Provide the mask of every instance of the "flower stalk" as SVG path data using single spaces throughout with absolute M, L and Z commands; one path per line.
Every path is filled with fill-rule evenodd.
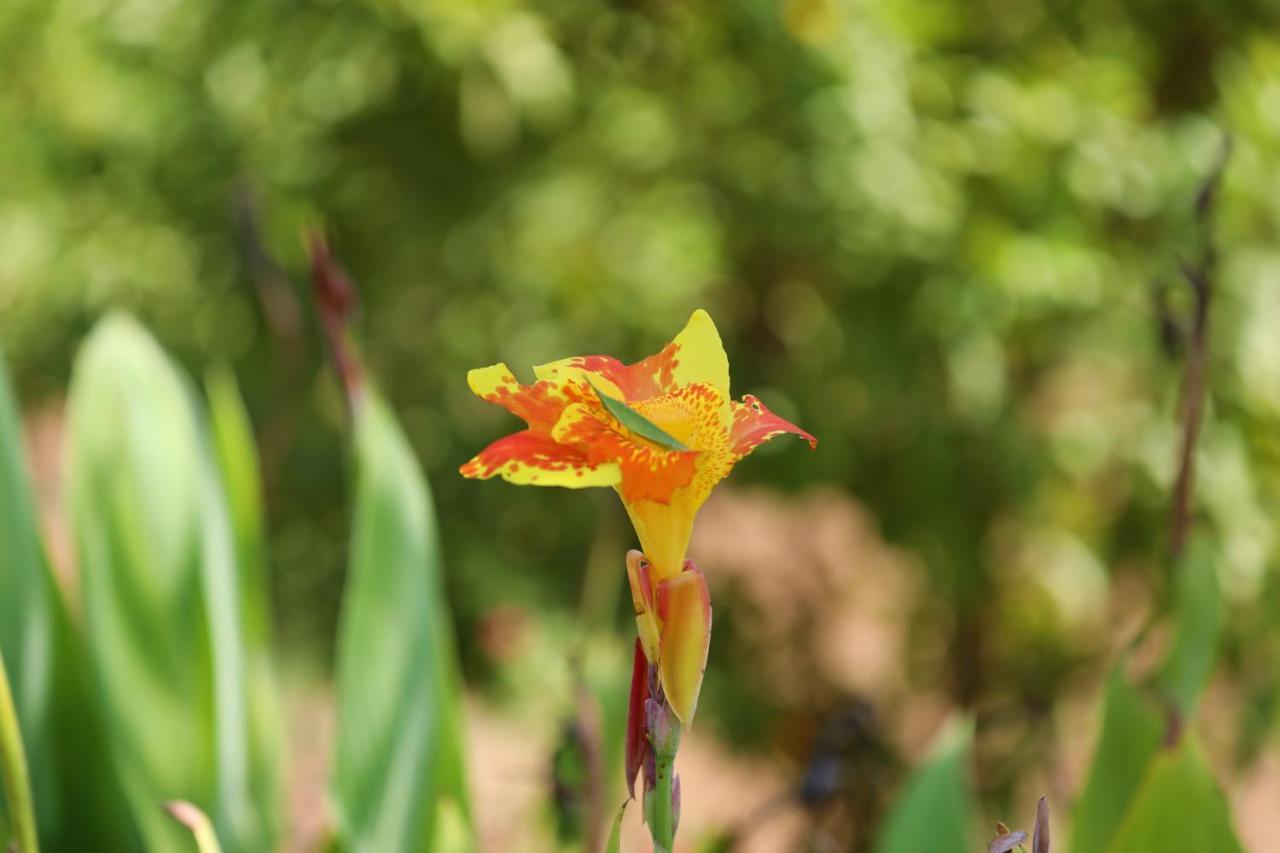
M 17 853 L 38 853 L 37 833 L 29 781 L 28 767 L 6 669 L 0 655 L 0 777 L 3 781 L 5 799 L 13 826 Z
M 535 382 L 523 385 L 504 363 L 469 371 L 468 383 L 475 394 L 523 419 L 526 428 L 493 442 L 459 469 L 467 478 L 486 479 L 498 476 L 518 485 L 614 488 L 634 526 L 641 550 L 629 550 L 625 560 L 637 631 L 626 741 L 626 784 L 633 799 L 636 778 L 643 771 L 643 810 L 657 851 L 671 853 L 680 813 L 680 783 L 674 765 L 682 731 L 692 723 L 706 666 L 712 627 L 712 610 L 706 578 L 686 556 L 696 514 L 713 489 L 739 461 L 772 437 L 792 433 L 816 447 L 815 437 L 773 413 L 750 393 L 738 401 L 729 397 L 729 363 L 716 327 L 705 311 L 696 310 L 683 330 L 658 353 L 631 364 L 600 355 L 574 357 L 534 367 Z
M 654 842 L 655 853 L 671 853 L 679 820 L 679 779 L 674 770 L 674 763 L 681 736 L 681 726 L 670 706 L 663 700 L 649 698 L 646 709 L 651 756 L 645 767 L 644 813 Z

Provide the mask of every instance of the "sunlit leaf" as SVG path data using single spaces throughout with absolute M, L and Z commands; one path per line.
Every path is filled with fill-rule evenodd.
M 1233 828 L 1227 803 L 1196 739 L 1187 735 L 1177 747 L 1163 752 L 1152 761 L 1131 807 L 1108 849 L 1112 853 L 1237 853 L 1243 849 Z
M 408 444 L 385 406 L 370 393 L 356 411 L 356 498 L 351 557 L 337 649 L 337 741 L 332 786 L 338 811 L 339 843 L 347 851 L 432 851 L 440 848 L 433 842 L 447 828 L 455 843 L 460 830 L 470 831 L 461 747 L 458 676 L 451 625 L 443 597 L 438 534 L 429 492 Z
M 1137 791 L 1147 766 L 1159 748 L 1165 729 L 1165 723 L 1158 711 L 1128 684 L 1121 667 L 1117 667 L 1109 677 L 1102 709 L 1102 727 L 1094 753 L 1093 763 L 1076 809 L 1072 849 L 1078 853 L 1095 853 L 1104 849 L 1118 827 Z
M 128 318 L 110 317 L 89 336 L 76 362 L 69 400 L 68 510 L 81 572 L 90 657 L 117 778 L 130 803 L 132 815 L 148 848 L 168 850 L 189 843 L 180 827 L 166 819 L 156 804 L 177 798 L 208 805 L 226 849 L 234 851 L 270 849 L 273 802 L 254 788 L 246 676 L 235 540 L 212 449 L 191 388 L 149 336 Z
M 212 435 L 202 434 L 202 573 L 212 651 L 218 769 L 215 820 L 229 846 L 254 850 L 269 848 L 279 833 L 278 819 L 281 809 L 278 773 L 281 740 L 270 661 L 269 624 L 256 457 L 247 416 L 231 375 L 215 373 L 209 383 Z
M 880 853 L 916 853 L 927 850 L 933 853 L 967 853 L 977 847 L 972 840 L 974 806 L 968 767 L 972 732 L 971 725 L 953 721 L 939 738 L 932 756 L 913 773 L 886 820 L 875 849 Z

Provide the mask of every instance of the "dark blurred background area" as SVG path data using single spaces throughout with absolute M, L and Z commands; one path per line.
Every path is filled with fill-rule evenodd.
M 435 491 L 464 669 L 476 696 L 476 726 L 562 681 L 579 621 L 615 626 L 623 662 L 629 629 L 621 559 L 633 536 L 613 495 L 463 481 L 456 467 L 516 423 L 469 393 L 466 370 L 504 360 L 526 381 L 532 365 L 583 352 L 635 360 L 660 348 L 699 306 L 712 312 L 729 353 L 735 396 L 749 391 L 820 438 L 818 452 L 778 439 L 743 463 L 704 511 L 692 550 L 711 581 L 717 628 L 699 716 L 708 744 L 688 751 L 713 780 L 738 772 L 760 799 L 804 782 L 818 830 L 857 844 L 882 795 L 956 707 L 976 714 L 984 800 L 996 815 L 1045 787 L 1068 800 L 1084 769 L 1094 693 L 1110 656 L 1168 591 L 1160 570 L 1179 435 L 1176 413 L 1190 295 L 1178 271 L 1207 238 L 1191 202 L 1230 133 L 1234 144 L 1212 229 L 1217 249 L 1207 417 L 1198 459 L 1197 519 L 1221 539 L 1230 637 L 1210 714 L 1229 731 L 1214 758 L 1238 771 L 1237 808 L 1280 786 L 1280 753 L 1267 744 L 1278 699 L 1279 638 L 1265 630 L 1278 602 L 1276 498 L 1280 477 L 1280 23 L 1270 3 L 1132 0 L 745 0 L 731 3 L 408 0 L 217 3 L 206 0 L 6 0 L 0 15 L 0 337 L 27 413 L 40 494 L 56 504 L 56 461 L 47 449 L 79 338 L 109 308 L 134 312 L 196 377 L 220 362 L 233 368 L 249 404 L 263 456 L 280 652 L 298 670 L 328 672 L 349 529 L 342 405 L 310 304 L 303 233 L 320 227 L 360 289 L 360 343 L 370 371 L 400 417 Z M 753 793 L 704 805 L 707 826 L 750 825 Z M 504 754 L 501 740 L 472 748 L 475 763 Z

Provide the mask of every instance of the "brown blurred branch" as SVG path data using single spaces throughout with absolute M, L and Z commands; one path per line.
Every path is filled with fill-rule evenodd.
M 350 413 L 356 410 L 364 385 L 364 377 L 350 333 L 349 322 L 358 308 L 355 286 L 345 271 L 334 258 L 326 238 L 317 230 L 308 235 L 308 250 L 311 263 L 312 291 L 315 308 L 323 330 L 328 351 L 345 393 Z
M 1198 256 L 1194 263 L 1184 261 L 1181 273 L 1192 291 L 1194 302 L 1187 343 L 1187 354 L 1180 411 L 1181 441 L 1178 472 L 1172 496 L 1169 545 L 1171 556 L 1176 560 L 1182 553 L 1190 526 L 1190 502 L 1194 479 L 1194 452 L 1201 424 L 1207 387 L 1208 339 L 1208 321 L 1213 291 L 1213 276 L 1216 264 L 1216 249 L 1213 238 L 1213 219 L 1220 182 L 1231 151 L 1231 139 L 1228 135 L 1224 140 L 1219 156 L 1202 182 L 1194 203 L 1195 221 L 1201 236 Z

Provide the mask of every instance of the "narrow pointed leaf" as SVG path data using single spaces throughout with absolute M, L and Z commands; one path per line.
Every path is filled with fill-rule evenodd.
M 219 658 L 232 663 L 223 665 L 224 675 L 239 677 L 230 687 L 224 717 L 229 735 L 223 739 L 224 766 L 234 767 L 241 778 L 233 781 L 230 773 L 222 773 L 224 813 L 219 814 L 220 820 L 240 825 L 239 837 L 257 838 L 260 845 L 280 836 L 279 817 L 283 811 L 280 777 L 282 732 L 272 659 L 268 584 L 262 514 L 261 481 L 251 425 L 233 376 L 226 369 L 211 373 L 206 383 L 216 470 L 211 478 L 221 482 L 228 512 L 218 510 L 223 505 L 215 492 L 209 502 L 212 524 L 229 524 L 234 549 L 234 566 L 222 566 L 235 586 L 222 589 L 229 599 L 221 610 L 239 623 L 225 626 L 226 641 L 231 644 Z M 240 791 L 249 801 L 235 804 Z
M 1184 558 L 1177 568 L 1175 615 L 1174 620 L 1175 640 L 1162 674 L 1164 682 L 1185 716 L 1192 716 L 1214 666 L 1222 624 L 1222 605 L 1217 572 L 1217 553 L 1213 544 L 1204 536 L 1198 536 L 1190 542 Z
M 878 853 L 916 853 L 927 850 L 931 853 L 967 853 L 977 846 L 971 841 L 974 807 L 968 766 L 972 731 L 970 724 L 953 722 L 940 737 L 933 756 L 914 772 L 886 820 L 875 848 Z
M 1157 710 L 1128 684 L 1121 667 L 1116 667 L 1108 681 L 1102 711 L 1102 724 L 1091 768 L 1076 809 L 1072 849 L 1078 853 L 1094 853 L 1104 850 L 1121 822 L 1164 735 L 1165 724 Z
M 1205 758 L 1202 748 L 1193 736 L 1185 736 L 1177 747 L 1164 751 L 1152 762 L 1128 813 L 1108 849 L 1112 853 L 1240 853 L 1242 847 L 1233 827 L 1227 802 Z
M 338 814 L 339 841 L 346 851 L 433 851 L 440 831 L 454 837 L 471 832 L 461 746 L 458 675 L 451 628 L 443 596 L 438 533 L 428 488 L 409 447 L 389 412 L 372 393 L 356 409 L 355 452 L 356 499 L 351 558 L 337 649 L 337 738 L 332 787 Z
M 604 393 L 588 380 L 594 392 L 608 411 L 629 431 L 668 450 L 679 451 L 690 451 L 687 446 L 622 401 Z
M 612 822 L 610 831 L 605 848 L 605 853 L 620 853 L 620 843 L 622 822 L 625 815 L 626 809 L 631 800 L 629 799 L 622 803 L 617 812 Z

